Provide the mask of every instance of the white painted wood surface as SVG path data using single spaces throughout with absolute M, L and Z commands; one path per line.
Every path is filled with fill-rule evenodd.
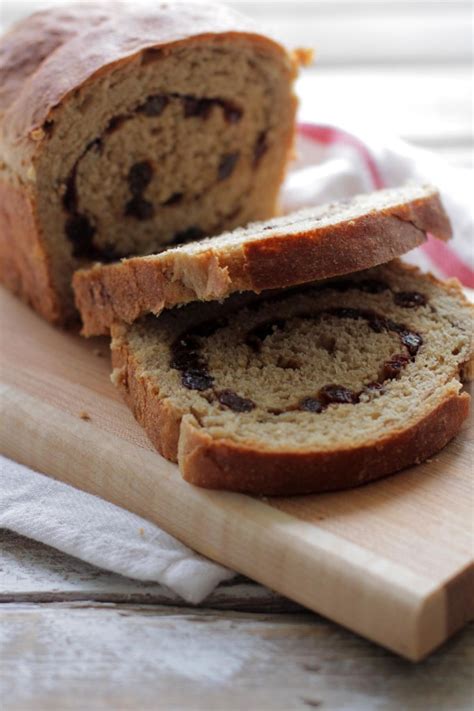
M 64 604 L 5 604 L 3 608 L 0 641 L 9 652 L 2 657 L 0 672 L 0 693 L 3 711 L 92 711 L 105 709 L 138 711 L 153 710 L 278 711 L 320 709 L 346 709 L 350 711 L 389 711 L 439 709 L 454 711 L 471 708 L 472 688 L 469 682 L 474 661 L 474 636 L 465 632 L 449 642 L 447 648 L 415 667 L 310 614 L 275 615 L 178 609 L 126 604 L 68 603 Z
M 469 626 L 417 667 L 306 611 L 258 586 L 242 580 L 221 587 L 199 608 L 176 607 L 176 599 L 158 586 L 136 582 L 105 572 L 8 532 L 0 533 L 0 693 L 2 711 L 79 711 L 171 709 L 231 711 L 246 708 L 252 711 L 322 708 L 357 711 L 414 709 L 461 710 L 470 708 L 474 657 L 474 625 Z
M 0 706 L 3 711 L 135 709 L 215 709 L 219 711 L 311 708 L 365 710 L 433 709 L 450 711 L 473 708 L 474 625 L 470 625 L 425 661 L 415 666 L 296 606 L 262 587 L 242 579 L 219 588 L 201 609 L 178 608 L 179 600 L 159 586 L 136 582 L 100 570 L 6 531 L 0 537 Z M 438 152 L 456 165 L 472 167 L 472 5 L 470 1 L 374 0 L 311 0 L 307 2 L 233 2 L 268 23 L 291 44 L 316 45 L 318 63 L 306 72 L 299 86 L 305 94 L 302 109 L 305 120 L 318 120 L 320 106 L 326 114 L 368 117 L 386 129 Z M 5 25 L 39 4 L 33 0 L 0 1 L 0 24 Z
M 156 583 L 133 580 L 98 568 L 37 542 L 0 528 L 0 604 L 12 602 L 72 602 L 85 601 L 171 605 L 175 607 L 187 607 L 186 603 L 171 591 Z M 219 586 L 201 606 L 219 610 L 229 609 L 252 612 L 292 612 L 304 610 L 299 605 L 258 584 L 241 576 Z

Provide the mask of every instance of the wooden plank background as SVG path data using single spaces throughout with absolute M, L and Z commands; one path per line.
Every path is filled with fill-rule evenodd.
M 104 709 L 134 711 L 170 710 L 183 711 L 307 711 L 311 709 L 357 711 L 443 711 L 455 711 L 472 709 L 474 650 L 474 626 L 464 630 L 422 663 L 414 665 L 313 614 L 307 612 L 242 578 L 222 586 L 201 606 L 187 609 L 176 597 L 154 584 L 131 581 L 105 572 L 6 531 L 0 537 L 0 693 L 2 711 L 100 711 Z
M 135 582 L 103 571 L 8 532 L 0 533 L 0 695 L 2 711 L 137 709 L 215 709 L 219 711 L 280 709 L 423 710 L 430 708 L 449 711 L 473 708 L 474 624 L 468 627 L 417 667 L 302 609 L 268 590 L 243 579 L 219 587 L 201 608 L 188 608 L 178 598 L 156 584 Z M 289 46 L 314 46 L 317 59 L 299 81 L 302 119 L 318 121 L 321 115 L 369 121 L 446 157 L 454 165 L 472 167 L 472 2 L 453 0 L 332 0 L 303 2 L 230 2 L 275 31 Z M 4 27 L 33 9 L 66 1 L 0 0 L 0 26 Z

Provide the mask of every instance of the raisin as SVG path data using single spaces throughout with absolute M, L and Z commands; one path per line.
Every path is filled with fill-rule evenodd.
M 200 347 L 199 338 L 211 335 L 219 328 L 227 324 L 227 320 L 223 319 L 215 319 L 201 323 L 188 332 L 183 334 L 172 343 L 171 350 L 171 354 L 170 367 L 182 372 L 182 383 L 187 389 L 202 390 L 208 389 L 212 386 L 214 379 L 208 372 L 208 366 L 200 352 Z
M 334 384 L 330 384 L 323 387 L 319 392 L 319 397 L 325 404 L 354 404 L 359 402 L 359 394 L 343 386 Z
M 182 375 L 182 383 L 187 389 L 201 391 L 209 389 L 212 385 L 214 379 L 204 370 L 191 370 L 187 371 L 184 371 Z
M 254 168 L 258 165 L 261 159 L 268 149 L 267 136 L 266 132 L 261 132 L 258 136 L 255 143 L 254 148 Z
M 228 323 L 227 318 L 218 318 L 212 319 L 203 322 L 192 329 L 192 335 L 205 338 L 210 336 L 217 332 L 221 328 L 225 327 Z
M 174 244 L 181 244 L 201 239 L 205 235 L 204 231 L 200 228 L 196 226 L 192 226 L 184 230 L 176 233 L 175 234 L 171 243 Z
M 176 370 L 185 371 L 198 371 L 204 366 L 198 353 L 194 351 L 189 351 L 184 348 L 180 350 L 175 348 L 172 359 L 170 363 L 170 367 Z
M 412 308 L 426 305 L 427 301 L 426 297 L 422 294 L 417 292 L 398 292 L 394 294 L 394 303 L 404 308 Z
M 242 109 L 233 104 L 229 102 L 221 102 L 224 113 L 225 120 L 230 124 L 235 124 L 241 121 L 243 113 Z
M 331 282 L 327 285 L 330 289 L 334 290 L 340 293 L 344 293 L 354 286 L 352 281 L 346 280 L 336 280 Z
M 307 412 L 318 413 L 322 412 L 325 409 L 325 405 L 321 401 L 316 398 L 312 397 L 306 397 L 300 401 L 299 405 L 299 409 Z
M 198 99 L 194 97 L 188 96 L 184 98 L 184 114 L 186 118 L 191 117 L 199 117 L 205 119 L 207 119 L 212 108 L 213 101 L 209 99 Z
M 389 289 L 388 284 L 380 280 L 372 279 L 367 279 L 369 280 L 364 280 L 358 283 L 357 285 L 359 289 L 367 293 L 376 294 L 381 293 Z
M 147 220 L 151 219 L 154 215 L 154 207 L 150 202 L 139 196 L 136 196 L 129 201 L 126 206 L 125 211 L 126 216 L 134 217 L 140 220 Z
M 183 198 L 183 193 L 179 192 L 175 192 L 177 193 L 174 193 L 165 201 L 163 203 L 164 206 L 169 206 L 177 204 L 181 202 Z
M 386 330 L 394 330 L 390 328 L 390 323 L 384 318 L 374 313 L 369 316 L 368 320 L 369 326 L 375 333 L 380 333 Z
M 160 94 L 155 95 L 149 96 L 143 104 L 139 106 L 137 110 L 142 113 L 148 117 L 155 117 L 160 116 L 170 101 L 168 96 Z
M 219 164 L 218 171 L 218 179 L 223 180 L 231 175 L 240 156 L 239 152 L 224 154 L 221 159 Z
M 80 214 L 76 214 L 67 220 L 65 228 L 68 238 L 77 245 L 78 248 L 91 244 L 93 237 L 95 233 L 95 229 L 86 216 Z
M 54 125 L 54 120 L 46 120 L 43 124 L 42 128 L 47 135 L 51 135 L 53 131 Z
M 236 412 L 249 412 L 255 408 L 255 403 L 250 399 L 244 398 L 240 396 L 232 390 L 226 389 L 217 393 L 217 399 L 222 405 Z
M 410 355 L 414 357 L 423 343 L 423 339 L 421 335 L 415 332 L 407 331 L 405 332 L 401 332 L 400 335 L 401 342 L 405 345 Z
M 383 370 L 384 379 L 393 379 L 398 378 L 401 372 L 406 366 L 409 363 L 410 359 L 407 355 L 403 354 L 397 354 L 384 363 Z
M 101 138 L 96 138 L 89 143 L 86 148 L 86 152 L 90 150 L 95 150 L 99 152 L 102 150 L 103 146 L 103 142 Z
M 110 243 L 106 243 L 99 249 L 96 250 L 100 256 L 100 261 L 109 262 L 117 261 L 129 255 L 117 252 L 117 251 L 114 245 Z
M 363 318 L 363 313 L 358 309 L 347 307 L 336 307 L 334 308 L 328 309 L 325 313 L 341 318 L 356 319 Z
M 131 193 L 135 196 L 140 196 L 149 184 L 152 178 L 153 172 L 153 167 L 149 161 L 142 161 L 132 165 L 129 171 L 127 179 Z
M 76 179 L 76 169 L 74 169 L 69 176 L 66 183 L 66 189 L 65 193 L 63 197 L 63 204 L 66 210 L 71 213 L 75 212 L 77 203 L 77 197 L 75 181 Z
M 124 115 L 120 115 L 112 118 L 109 122 L 107 128 L 107 133 L 112 133 L 122 126 L 129 117 L 128 117 Z
M 397 323 L 390 319 L 385 319 L 385 326 L 387 330 L 400 334 L 406 331 L 407 330 L 405 326 L 405 325 Z

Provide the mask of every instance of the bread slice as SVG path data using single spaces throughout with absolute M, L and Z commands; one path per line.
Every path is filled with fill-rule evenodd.
M 378 265 L 404 253 L 423 243 L 428 232 L 447 240 L 451 234 L 450 224 L 436 189 L 430 186 L 412 185 L 358 196 L 348 201 L 315 207 L 265 222 L 252 224 L 248 227 L 148 257 L 128 259 L 113 265 L 100 265 L 75 273 L 73 281 L 76 303 L 83 320 L 83 333 L 88 336 L 108 333 L 111 325 L 119 321 L 130 323 L 146 313 L 158 314 L 165 308 L 197 300 L 223 299 L 234 292 L 250 290 L 256 292 L 332 277 Z
M 343 278 L 263 295 L 235 295 L 222 303 L 195 304 L 164 312 L 159 318 L 149 315 L 129 326 L 122 323 L 112 325 L 113 381 L 158 450 L 167 458 L 178 462 L 184 478 L 190 483 L 205 487 L 267 495 L 318 492 L 362 484 L 421 461 L 438 451 L 457 433 L 468 412 L 469 396 L 461 391 L 463 375 L 472 356 L 471 330 L 473 310 L 455 280 L 444 283 L 396 261 Z
M 95 261 L 114 261 L 125 256 L 154 253 L 161 247 L 221 232 L 275 214 L 278 193 L 293 142 L 296 101 L 292 87 L 300 55 L 290 53 L 239 13 L 216 4 L 106 2 L 73 4 L 36 13 L 18 24 L 0 40 L 0 280 L 52 322 L 62 323 L 76 316 L 70 280 L 75 269 Z

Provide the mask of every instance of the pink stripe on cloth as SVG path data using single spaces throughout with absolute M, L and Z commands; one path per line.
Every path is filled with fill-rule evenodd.
M 306 123 L 300 123 L 298 126 L 298 132 L 305 137 L 327 145 L 339 143 L 351 146 L 355 148 L 366 165 L 372 180 L 375 189 L 382 189 L 384 186 L 384 182 L 374 159 L 366 145 L 359 139 L 355 136 L 337 127 L 328 125 L 321 125 Z
M 304 137 L 324 145 L 339 144 L 350 146 L 356 150 L 367 169 L 372 181 L 374 189 L 384 189 L 385 184 L 375 159 L 367 146 L 356 136 L 338 127 L 329 125 L 320 125 L 309 123 L 299 123 L 297 132 Z M 474 289 L 474 271 L 457 255 L 456 251 L 443 242 L 429 235 L 426 243 L 420 247 L 435 268 L 447 277 L 456 277 L 466 286 Z
M 427 255 L 431 261 L 442 273 L 448 277 L 456 277 L 461 283 L 470 288 L 474 288 L 474 271 L 458 257 L 455 251 L 449 248 L 447 244 L 437 239 L 431 235 L 428 235 L 428 240 L 421 248 Z

